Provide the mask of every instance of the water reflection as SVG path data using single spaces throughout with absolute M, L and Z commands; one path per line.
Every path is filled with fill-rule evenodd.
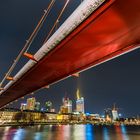
M 106 140 L 110 140 L 108 129 L 105 127 L 103 127 L 103 139 Z
M 94 140 L 94 134 L 93 125 L 89 124 L 87 124 L 86 127 L 86 140 Z
M 122 131 L 120 126 L 114 126 L 115 130 L 115 135 L 116 133 L 117 140 L 123 140 L 123 136 Z
M 73 128 L 73 138 L 72 136 L 73 139 L 71 140 L 86 140 L 85 137 L 85 129 L 86 129 L 85 125 L 74 125 Z
M 55 135 L 54 139 L 57 140 L 64 140 L 64 136 L 65 130 L 64 132 L 63 127 L 66 127 L 62 125 L 59 125 L 54 127 L 56 127 L 56 130 L 54 134 L 55 134 Z
M 17 129 L 9 127 L 5 127 L 5 128 L 2 129 L 4 130 L 0 129 L 0 133 L 1 131 L 2 135 L 0 135 L 0 138 L 2 138 L 2 140 L 13 140 L 13 138 L 17 130 Z
M 70 140 L 71 132 L 70 133 L 71 127 L 70 125 L 65 125 L 67 126 L 63 127 L 63 130 L 64 134 L 63 132 L 64 140 L 67 139 L 65 140 Z
M 127 133 L 126 126 L 122 125 L 120 126 L 115 126 L 115 133 L 116 131 L 117 140 L 129 140 L 129 136 L 128 138 Z
M 117 126 L 101 126 L 86 124 L 88 125 L 57 125 L 35 126 L 23 128 L 17 128 L 19 127 L 14 128 L 10 127 L 0 128 L 0 139 L 5 140 L 140 140 L 140 127 L 138 126 L 123 126 L 125 125 Z
M 25 129 L 18 129 L 16 132 L 14 137 L 13 140 L 24 140 L 25 138 L 26 133 Z
M 3 135 L 2 140 L 6 140 L 7 139 L 10 127 L 5 127 L 5 129 L 3 131 Z
M 128 136 L 127 135 L 127 131 L 125 126 L 123 125 L 121 125 L 121 131 L 123 139 L 124 140 L 129 140 Z
M 42 134 L 40 132 L 36 132 L 38 133 L 35 133 L 34 140 L 41 140 L 42 138 Z

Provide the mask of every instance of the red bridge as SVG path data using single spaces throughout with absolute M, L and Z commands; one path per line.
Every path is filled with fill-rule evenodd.
M 140 34 L 140 0 L 107 0 L 97 9 L 85 20 L 67 36 L 63 40 L 59 42 L 57 46 L 54 48 L 46 55 L 41 59 L 32 67 L 17 80 L 5 89 L 0 96 L 0 107 L 1 107 L 21 97 L 26 95 L 47 85 L 50 85 L 71 75 L 78 72 L 82 71 L 118 56 L 133 50 L 139 48 Z

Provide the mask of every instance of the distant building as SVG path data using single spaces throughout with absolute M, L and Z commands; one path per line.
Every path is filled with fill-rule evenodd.
M 112 114 L 112 109 L 110 108 L 106 108 L 108 109 L 104 109 L 105 117 L 105 118 L 107 121 L 111 121 L 113 117 Z
M 118 111 L 113 109 L 112 112 L 113 120 L 117 120 L 119 117 Z
M 28 98 L 27 101 L 27 110 L 35 110 L 35 106 L 36 100 L 33 96 L 33 98 Z
M 119 118 L 118 109 L 117 107 L 116 109 L 115 103 L 112 110 L 112 116 L 113 118 L 111 119 L 116 120 Z
M 76 106 L 76 112 L 84 113 L 85 112 L 84 105 L 84 97 L 80 97 L 80 93 L 78 88 L 76 94 L 77 95 Z
M 40 102 L 35 102 L 35 111 L 40 111 Z
M 105 112 L 105 116 L 106 120 L 111 120 L 109 119 L 113 120 L 117 120 L 119 118 L 118 109 L 115 107 L 115 103 L 112 110 L 112 108 L 108 108 L 104 110 Z
M 53 107 L 50 112 L 55 112 L 55 109 Z
M 47 112 L 51 112 L 52 106 L 52 102 L 51 101 L 47 101 L 45 104 L 45 107 Z
M 72 113 L 72 101 L 68 98 L 64 97 L 66 98 L 63 98 L 62 103 L 63 103 L 61 107 L 60 108 L 60 113 Z
M 72 101 L 68 98 L 63 98 L 63 105 L 65 109 L 66 107 L 67 113 L 72 113 Z
M 68 109 L 68 113 L 72 113 L 72 100 L 69 100 L 67 106 Z
M 27 104 L 23 103 L 21 103 L 20 109 L 21 111 L 26 110 L 27 106 Z
M 61 106 L 60 109 L 60 113 L 64 114 L 67 113 L 68 113 L 68 108 L 65 106 Z

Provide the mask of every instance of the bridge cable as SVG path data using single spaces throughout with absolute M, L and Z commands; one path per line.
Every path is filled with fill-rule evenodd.
M 70 0 L 67 0 L 65 4 L 59 14 L 53 26 L 47 36 L 43 44 L 45 44 L 48 40 L 50 36 L 54 30 L 57 25 L 58 25 L 59 21 L 67 6 Z
M 22 56 L 24 53 L 25 52 L 28 50 L 36 36 L 37 36 L 37 34 L 42 26 L 47 17 L 53 6 L 55 2 L 55 0 L 52 0 L 47 9 L 43 11 L 45 12 L 44 13 L 40 20 L 35 29 L 29 38 L 26 42 L 23 48 L 18 55 L 11 66 L 6 74 L 2 80 L 0 84 L 0 88 L 2 91 L 2 86 L 4 82 L 7 78 L 8 76 L 9 78 L 9 76 L 12 72 L 19 60 Z
M 39 22 L 35 30 L 34 30 L 33 34 L 35 34 L 35 36 L 32 35 L 31 36 L 33 36 L 33 40 L 30 41 L 33 41 L 41 27 L 41 28 L 45 20 L 46 20 L 46 18 L 51 10 L 55 2 L 55 0 L 52 0 L 49 6 L 48 6 L 47 10 L 44 10 L 44 14 Z M 30 44 L 26 50 L 25 52 L 27 52 L 30 46 Z M 29 38 L 29 40 L 30 40 L 30 38 L 32 38 L 32 37 Z M 34 32 L 36 32 L 34 33 Z M 31 43 L 32 43 L 32 42 Z

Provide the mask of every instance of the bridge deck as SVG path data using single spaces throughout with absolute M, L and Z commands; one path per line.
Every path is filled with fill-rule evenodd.
M 140 40 L 140 0 L 117 0 L 109 7 L 103 11 L 103 7 L 94 12 L 89 18 L 85 21 L 66 38 L 54 49 L 25 74 L 14 84 L 3 93 L 0 97 L 0 108 L 7 103 L 25 95 L 34 91 L 46 85 L 49 85 L 70 75 L 73 73 L 75 73 L 96 65 L 105 61 L 112 58 L 134 49 L 137 48 Z

